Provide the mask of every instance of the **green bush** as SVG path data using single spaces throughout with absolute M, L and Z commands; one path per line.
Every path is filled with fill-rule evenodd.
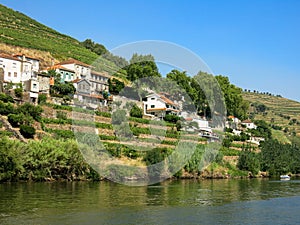
M 138 118 L 142 118 L 143 116 L 143 110 L 140 108 L 135 104 L 134 104 L 131 109 L 130 112 L 130 116 L 133 117 Z
M 7 181 L 15 181 L 19 179 L 24 170 L 23 163 L 24 165 L 24 150 L 23 150 L 26 145 L 18 141 L 12 140 L 10 140 L 6 137 L 0 139 L 0 182 Z
M 169 114 L 165 116 L 164 119 L 165 121 L 170 122 L 176 124 L 176 122 L 180 120 L 180 117 L 176 115 Z
M 59 119 L 66 120 L 67 118 L 67 113 L 63 111 L 57 111 L 56 114 L 56 118 Z
M 9 103 L 7 102 L 14 103 L 14 101 L 12 97 L 3 93 L 0 93 L 0 101 L 4 102 L 5 103 Z
M 16 110 L 13 104 L 9 103 L 6 103 L 0 102 L 0 114 L 3 115 L 13 114 L 17 111 Z
M 107 112 L 94 111 L 96 112 L 94 113 L 98 116 L 107 117 L 107 118 L 111 118 L 111 113 Z
M 129 117 L 129 119 L 130 121 L 144 124 L 150 124 L 150 120 L 146 119 L 133 117 Z
M 21 88 L 18 88 L 14 89 L 15 96 L 19 98 L 22 98 L 23 96 L 23 89 Z
M 27 125 L 21 125 L 20 128 L 20 133 L 26 138 L 33 138 L 34 134 L 35 136 L 35 131 L 36 131 L 34 127 Z
M 8 116 L 8 120 L 10 124 L 14 127 L 18 127 L 23 124 L 23 122 L 25 118 L 24 114 L 22 113 L 18 114 L 9 114 Z
M 41 106 L 35 106 L 29 103 L 26 103 L 18 107 L 17 111 L 18 113 L 22 113 L 27 116 L 28 115 L 30 115 L 34 120 L 39 121 L 41 120 L 41 113 L 43 112 L 43 108 L 42 110 Z
M 45 104 L 47 100 L 47 95 L 45 94 L 39 94 L 38 99 L 38 104 Z
M 99 135 L 100 139 L 103 140 L 116 140 L 117 138 L 115 136 L 105 135 Z

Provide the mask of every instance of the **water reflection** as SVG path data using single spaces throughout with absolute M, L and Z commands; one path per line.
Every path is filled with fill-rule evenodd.
M 164 221 L 171 216 L 176 216 L 176 213 L 180 213 L 191 220 L 199 213 L 208 215 L 211 210 L 220 209 L 217 207 L 223 207 L 222 210 L 228 210 L 225 206 L 235 204 L 242 204 L 238 208 L 249 207 L 249 204 L 244 205 L 240 202 L 250 202 L 276 198 L 281 197 L 300 196 L 300 180 L 280 181 L 264 179 L 256 179 L 246 180 L 190 180 L 166 181 L 162 183 L 150 186 L 140 187 L 126 186 L 110 182 L 98 182 L 46 183 L 10 183 L 0 184 L 0 224 L 62 224 L 73 223 L 82 224 L 79 222 L 88 216 L 107 223 L 113 221 L 117 224 L 127 221 L 134 223 L 144 221 L 149 221 L 145 224 L 154 224 L 157 218 L 153 215 L 160 215 L 160 220 Z M 227 216 L 232 217 L 234 212 L 230 211 Z M 195 215 L 190 214 L 197 209 L 197 211 Z M 223 212 L 214 212 L 217 214 Z

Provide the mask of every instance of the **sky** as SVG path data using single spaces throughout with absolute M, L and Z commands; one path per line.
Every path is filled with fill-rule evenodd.
M 146 40 L 157 40 L 171 42 L 188 49 L 200 57 L 209 67 L 214 74 L 228 76 L 232 83 L 244 89 L 256 90 L 278 94 L 288 98 L 300 101 L 300 62 L 300 0 L 253 0 L 249 1 L 233 0 L 182 1 L 176 0 L 126 1 L 109 1 L 87 0 L 83 1 L 59 0 L 46 1 L 36 0 L 1 0 L 1 4 L 23 13 L 53 29 L 82 41 L 88 38 L 103 45 L 109 50 L 127 43 Z

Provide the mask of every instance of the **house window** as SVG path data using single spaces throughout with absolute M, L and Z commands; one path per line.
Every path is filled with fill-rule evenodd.
M 37 84 L 35 82 L 33 85 L 33 89 L 36 89 L 37 88 Z
M 151 108 L 155 108 L 155 105 L 151 105 Z
M 16 68 L 16 63 L 13 63 L 13 68 Z
M 152 99 L 151 97 L 151 100 L 155 100 L 154 96 Z
M 11 77 L 11 72 L 8 72 L 8 77 Z
M 14 72 L 14 77 L 17 77 L 17 72 Z

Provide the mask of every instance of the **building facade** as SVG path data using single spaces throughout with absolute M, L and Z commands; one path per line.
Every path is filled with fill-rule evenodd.
M 144 115 L 151 116 L 155 116 L 161 118 L 166 117 L 164 116 L 168 114 L 179 115 L 180 111 L 178 104 L 174 103 L 173 101 L 169 99 L 165 96 L 161 94 L 158 94 L 154 93 L 145 97 L 143 100 Z

